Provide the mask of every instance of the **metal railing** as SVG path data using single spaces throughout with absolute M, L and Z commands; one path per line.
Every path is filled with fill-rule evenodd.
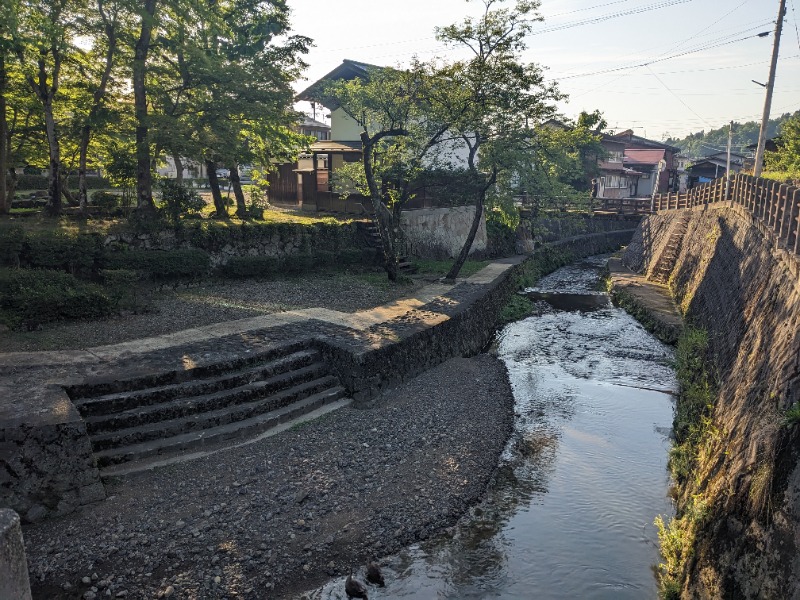
M 683 194 L 676 193 L 658 194 L 653 198 L 653 212 L 692 208 L 719 202 L 729 202 L 740 206 L 751 214 L 753 218 L 775 234 L 778 241 L 795 254 L 800 254 L 800 188 L 775 181 L 738 173 L 731 181 L 726 195 L 725 178 L 720 178 L 694 188 Z

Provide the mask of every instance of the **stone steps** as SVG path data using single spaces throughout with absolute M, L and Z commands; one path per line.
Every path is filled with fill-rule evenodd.
M 94 452 L 102 477 L 113 474 L 107 467 L 150 459 L 154 457 L 174 456 L 187 451 L 212 447 L 224 447 L 226 442 L 243 441 L 328 404 L 333 403 L 344 397 L 346 391 L 340 386 L 308 397 L 300 401 L 270 412 L 252 417 L 243 421 L 237 421 L 207 429 L 106 450 Z
M 84 419 L 98 468 L 130 471 L 156 457 L 160 460 L 180 459 L 178 455 L 202 447 L 231 445 L 230 439 L 240 444 L 248 436 L 258 435 L 282 423 L 341 401 L 347 392 L 331 373 L 320 352 L 305 343 L 290 343 L 255 355 L 199 366 L 191 369 L 144 375 L 127 380 L 90 382 L 68 388 L 70 396 Z
M 651 268 L 648 279 L 661 283 L 668 283 L 670 277 L 674 269 L 677 258 L 680 253 L 682 246 L 688 227 L 688 223 L 690 215 L 684 215 L 673 225 L 669 235 L 670 236 L 654 267 Z
M 258 365 L 205 378 L 194 379 L 139 389 L 131 389 L 99 395 L 94 397 L 73 398 L 73 402 L 84 417 L 99 416 L 139 409 L 145 406 L 163 403 L 167 400 L 231 389 L 250 383 L 268 378 L 313 364 L 321 359 L 319 351 L 314 350 L 300 350 Z M 231 369 L 235 369 L 237 365 L 231 365 Z

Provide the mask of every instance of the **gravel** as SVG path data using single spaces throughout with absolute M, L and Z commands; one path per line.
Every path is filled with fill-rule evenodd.
M 354 312 L 375 307 L 411 294 L 427 282 L 421 280 L 405 285 L 390 285 L 383 272 L 359 275 L 345 273 L 311 274 L 295 278 L 274 280 L 218 281 L 180 289 L 166 288 L 155 291 L 149 301 L 147 312 L 136 314 L 130 313 L 99 321 L 45 324 L 41 330 L 30 332 L 0 332 L 0 352 L 16 352 L 88 348 L 165 334 L 195 327 L 289 310 L 318 307 L 345 312 Z
M 484 494 L 513 425 L 513 399 L 505 368 L 495 357 L 481 355 L 471 359 L 453 359 L 384 394 L 371 409 L 346 408 L 262 441 L 199 459 L 130 476 L 107 483 L 108 499 L 66 517 L 24 527 L 34 598 L 287 598 L 357 568 L 370 558 L 385 556 L 447 528 Z

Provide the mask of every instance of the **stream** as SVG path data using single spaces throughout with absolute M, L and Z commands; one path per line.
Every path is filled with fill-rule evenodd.
M 655 516 L 672 516 L 667 465 L 676 381 L 670 364 L 673 352 L 649 334 L 625 312 L 611 305 L 608 295 L 598 290 L 606 257 L 590 257 L 554 272 L 525 293 L 535 302 L 534 315 L 506 326 L 498 337 L 495 351 L 507 367 L 515 398 L 515 429 L 502 457 L 499 472 L 485 499 L 445 535 L 412 546 L 383 562 L 387 587 L 370 589 L 369 598 L 478 598 L 547 599 L 578 598 L 639 599 L 658 598 L 653 568 L 659 561 Z M 345 599 L 343 579 L 338 579 L 306 596 L 318 600 Z

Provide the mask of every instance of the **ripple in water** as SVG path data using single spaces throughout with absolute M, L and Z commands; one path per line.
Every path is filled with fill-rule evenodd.
M 370 590 L 370 598 L 497 598 L 542 599 L 581 598 L 638 599 L 658 597 L 651 567 L 659 561 L 654 516 L 673 512 L 667 496 L 669 481 L 666 467 L 672 412 L 672 391 L 677 387 L 670 365 L 672 353 L 621 310 L 608 306 L 597 310 L 567 312 L 551 310 L 507 326 L 500 335 L 497 353 L 507 366 L 515 398 L 516 426 L 488 497 L 454 528 L 451 534 L 412 547 L 389 559 L 384 571 L 388 587 Z M 593 257 L 544 277 L 533 291 L 572 294 L 596 293 L 605 257 Z M 309 594 L 310 599 L 346 599 L 342 577 Z

